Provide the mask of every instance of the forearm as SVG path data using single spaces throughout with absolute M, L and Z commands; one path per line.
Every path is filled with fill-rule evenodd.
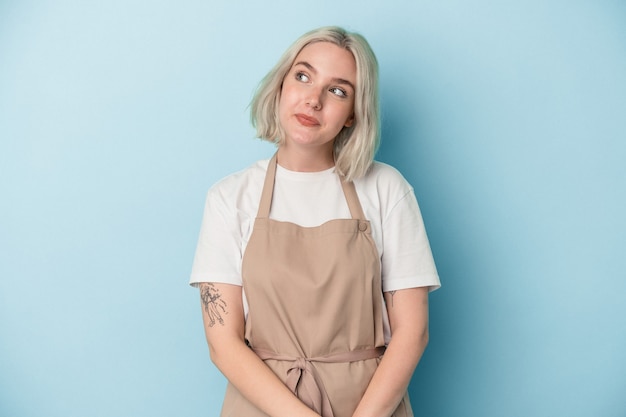
M 425 332 L 419 339 L 397 335 L 392 338 L 382 359 L 353 417 L 374 417 L 391 416 L 404 396 L 414 371 L 427 345 L 428 336 Z
M 385 297 L 391 330 L 391 339 L 384 355 L 368 386 L 366 391 L 352 417 L 378 417 L 391 416 L 398 406 L 405 394 L 414 371 L 428 343 L 428 288 L 414 288 L 396 292 L 395 298 L 393 293 L 385 293 Z
M 220 349 L 211 349 L 211 356 L 214 363 L 226 377 L 239 391 L 245 397 L 253 404 L 270 416 L 274 417 L 289 416 L 315 417 L 319 415 L 309 408 L 296 397 L 261 359 L 244 343 L 225 343 Z
M 258 408 L 272 417 L 320 417 L 298 399 L 261 359 L 245 344 L 244 333 L 245 321 L 241 300 L 241 287 L 226 284 L 208 283 L 203 283 L 200 287 L 203 310 L 203 321 L 208 344 L 212 360 L 218 368 L 243 396 Z

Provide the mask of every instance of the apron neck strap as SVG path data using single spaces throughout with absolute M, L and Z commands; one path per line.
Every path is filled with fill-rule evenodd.
M 347 182 L 342 178 L 340 178 L 343 191 L 352 217 L 354 219 L 366 220 L 363 210 L 361 205 L 353 182 Z
M 275 153 L 269 162 L 267 169 L 263 188 L 258 211 L 257 214 L 257 218 L 269 218 L 275 180 L 277 165 L 277 153 Z M 354 219 L 366 220 L 353 182 L 347 182 L 342 178 L 340 178 L 341 185 L 352 217 Z
M 266 174 L 259 207 L 257 214 L 257 218 L 269 218 L 270 209 L 272 200 L 275 179 L 277 160 L 277 153 L 275 153 L 269 162 Z

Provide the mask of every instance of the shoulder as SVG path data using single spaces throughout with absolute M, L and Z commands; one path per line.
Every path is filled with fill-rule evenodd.
M 378 161 L 374 161 L 367 172 L 366 175 L 354 181 L 357 188 L 370 193 L 374 191 L 381 196 L 385 196 L 389 199 L 399 199 L 413 191 L 413 188 L 400 172 L 395 168 L 390 165 Z
M 207 197 L 207 203 L 211 203 L 217 205 L 227 207 L 231 209 L 236 208 L 254 206 L 260 196 L 269 160 L 259 160 L 246 168 L 229 175 L 219 180 L 208 190 Z
M 387 164 L 381 162 L 375 161 L 370 167 L 365 176 L 355 180 L 354 182 L 357 193 L 365 212 L 369 219 L 375 222 L 385 223 L 395 213 L 402 213 L 396 208 L 408 205 L 413 206 L 415 198 L 413 188 L 400 172 L 395 168 Z
M 267 168 L 269 160 L 259 160 L 246 168 L 231 174 L 221 179 L 212 185 L 208 192 L 209 196 L 227 196 L 239 194 L 243 190 L 245 190 L 260 183 L 262 185 Z

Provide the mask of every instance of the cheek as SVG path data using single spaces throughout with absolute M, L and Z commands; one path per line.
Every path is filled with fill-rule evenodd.
M 279 99 L 278 106 L 278 120 L 282 126 L 284 123 L 288 116 L 290 107 L 287 99 L 284 95 L 280 95 L 278 101 Z
M 293 94 L 288 87 L 286 89 L 284 86 L 278 98 L 279 102 L 279 109 L 282 109 L 292 105 L 293 101 Z
M 344 106 L 340 111 L 341 116 L 338 121 L 343 125 L 345 125 L 351 122 L 354 118 L 354 111 L 353 106 Z

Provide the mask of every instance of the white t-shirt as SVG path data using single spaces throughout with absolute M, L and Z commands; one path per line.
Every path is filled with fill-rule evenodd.
M 409 288 L 428 286 L 431 291 L 441 287 L 419 208 L 412 188 L 397 170 L 386 164 L 375 162 L 364 177 L 353 181 L 366 218 L 371 224 L 372 234 L 381 262 L 382 291 L 386 292 Z M 194 286 L 201 282 L 217 282 L 242 286 L 241 268 L 243 255 L 253 229 L 269 160 L 261 160 L 246 169 L 226 177 L 212 186 L 207 195 L 202 224 L 191 275 L 190 284 Z M 270 218 L 280 221 L 287 221 L 306 227 L 318 226 L 327 221 L 338 218 L 352 218 L 338 177 L 333 168 L 318 172 L 292 172 L 278 165 L 270 214 Z M 389 336 L 388 319 L 384 313 L 386 342 Z M 244 309 L 247 315 L 247 300 L 243 295 Z

